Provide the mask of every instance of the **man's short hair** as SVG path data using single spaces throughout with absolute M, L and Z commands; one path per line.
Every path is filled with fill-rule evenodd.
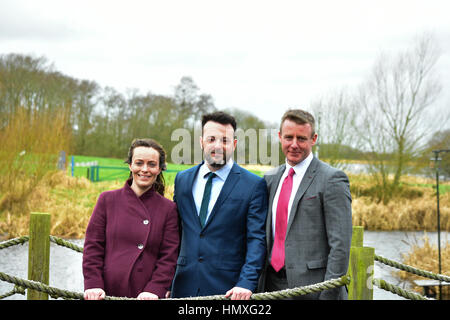
M 233 128 L 235 132 L 236 130 L 236 121 L 234 117 L 228 114 L 221 111 L 220 111 L 212 113 L 203 115 L 202 118 L 202 131 L 205 124 L 209 121 L 211 121 L 219 123 L 225 125 L 230 124 Z
M 283 124 L 285 120 L 289 120 L 301 125 L 308 124 L 310 124 L 312 131 L 312 135 L 310 136 L 314 136 L 315 132 L 315 120 L 313 116 L 313 115 L 306 111 L 299 109 L 289 109 L 291 110 L 286 111 L 282 117 L 280 127 L 280 133 Z

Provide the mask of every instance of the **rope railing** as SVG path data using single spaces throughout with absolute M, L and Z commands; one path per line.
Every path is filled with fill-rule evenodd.
M 66 247 L 73 250 L 81 253 L 83 252 L 83 248 L 73 243 L 57 237 L 55 236 L 50 235 L 50 241 L 61 246 Z M 0 243 L 0 250 L 3 249 L 16 245 L 23 244 L 29 241 L 29 236 L 25 235 L 20 237 L 14 238 Z
M 22 287 L 16 285 L 15 287 L 14 285 L 14 289 L 2 295 L 0 295 L 0 300 L 4 299 L 5 298 L 9 297 L 16 294 L 20 294 L 25 295 L 25 289 Z
M 375 261 L 376 261 L 401 270 L 406 271 L 413 274 L 432 279 L 437 280 L 448 282 L 450 282 L 450 277 L 445 275 L 439 274 L 437 274 L 417 268 L 404 264 L 394 261 L 378 255 L 375 255 Z
M 276 291 L 260 293 L 255 293 L 251 295 L 251 300 L 276 300 L 280 299 L 291 298 L 307 294 L 320 292 L 325 290 L 337 288 L 346 285 L 350 283 L 350 277 L 346 276 L 342 276 L 344 277 L 329 280 L 311 285 Z M 230 300 L 223 295 L 214 295 L 212 296 L 205 296 L 197 297 L 181 298 L 171 299 L 174 300 Z
M 251 296 L 251 300 L 271 300 L 289 298 L 293 297 L 335 288 L 346 285 L 350 283 L 350 277 L 346 276 L 340 278 L 334 279 L 311 285 L 272 292 L 256 293 Z M 14 290 L 0 296 L 0 300 L 15 294 L 24 294 L 26 288 L 47 293 L 53 297 L 61 297 L 65 299 L 83 299 L 83 294 L 51 287 L 42 283 L 11 276 L 4 273 L 0 272 L 0 280 L 15 284 Z M 445 282 L 450 282 L 450 277 L 442 274 L 437 274 L 388 259 L 379 255 L 375 254 L 374 260 L 392 267 L 424 277 Z M 411 292 L 389 283 L 382 279 L 373 279 L 373 284 L 382 289 L 412 300 L 433 300 L 418 294 Z M 83 252 L 83 248 L 69 241 L 50 235 L 50 241 L 56 244 L 81 253 Z M 30 238 L 27 236 L 20 236 L 0 243 L 0 249 L 8 248 L 12 246 L 26 243 Z M 229 300 L 223 295 L 214 295 L 210 296 L 182 298 L 181 300 Z M 134 298 L 118 297 L 107 296 L 105 300 L 134 300 Z
M 29 241 L 29 236 L 22 236 L 20 237 L 14 238 L 6 241 L 0 242 L 0 249 L 4 249 L 15 245 L 23 244 L 28 241 Z
M 251 300 L 274 300 L 294 297 L 336 288 L 346 285 L 350 283 L 350 277 L 344 275 L 343 277 L 329 280 L 316 284 L 272 292 L 256 293 L 252 294 Z M 0 280 L 15 284 L 15 288 L 10 292 L 1 296 L 0 299 L 19 293 L 24 294 L 24 288 L 30 289 L 47 293 L 53 298 L 58 297 L 65 299 L 83 299 L 83 293 L 79 293 L 60 289 L 38 282 L 19 278 L 0 272 Z M 73 243 L 57 237 L 50 235 L 50 241 L 56 244 L 81 253 L 83 252 L 83 248 Z M 23 236 L 0 243 L 0 249 L 7 248 L 19 244 L 23 244 L 29 240 L 29 236 Z M 213 295 L 211 296 L 192 297 L 175 299 L 171 298 L 165 300 L 229 300 L 223 295 Z M 105 296 L 105 300 L 137 300 L 134 298 Z
M 350 283 L 350 277 L 344 276 L 340 278 L 328 280 L 317 284 L 278 291 L 261 293 L 256 293 L 251 296 L 250 300 L 274 300 L 294 297 L 311 293 L 320 292 L 326 290 L 340 287 Z M 73 299 L 84 300 L 84 294 L 56 288 L 36 281 L 28 280 L 23 279 L 0 272 L 0 280 L 11 283 L 16 285 L 16 287 L 25 288 L 47 293 L 54 298 L 60 297 L 64 299 Z M 169 298 L 163 300 L 230 300 L 224 296 L 226 295 L 214 295 L 210 296 L 193 297 L 181 298 Z M 106 296 L 104 300 L 138 300 L 135 298 Z M 13 295 L 8 293 L 8 296 Z
M 381 289 L 388 291 L 410 300 L 436 300 L 434 299 L 428 298 L 419 294 L 406 290 L 394 285 L 389 283 L 382 279 L 379 279 L 375 278 L 372 283 Z
M 83 248 L 73 243 L 57 237 L 53 236 L 50 235 L 50 241 L 61 246 L 68 248 L 80 253 L 83 253 Z
M 450 283 L 450 277 L 445 275 L 435 273 L 417 268 L 401 263 L 397 262 L 381 256 L 374 254 L 374 260 L 394 268 L 408 272 L 417 275 L 431 279 L 436 280 L 442 281 Z M 382 279 L 373 279 L 373 284 L 382 289 L 393 293 L 405 298 L 412 300 L 435 300 L 431 298 L 428 298 L 419 294 L 411 292 L 389 283 Z

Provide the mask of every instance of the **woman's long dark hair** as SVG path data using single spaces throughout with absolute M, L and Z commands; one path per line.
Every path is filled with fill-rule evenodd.
M 161 171 L 158 175 L 154 183 L 154 187 L 157 192 L 163 196 L 165 191 L 165 180 L 162 172 L 166 170 L 166 154 L 164 149 L 159 143 L 152 139 L 146 138 L 141 139 L 135 139 L 133 140 L 128 152 L 128 156 L 125 162 L 131 165 L 135 147 L 147 147 L 152 148 L 159 153 L 159 164 Z M 129 178 L 133 177 L 131 170 Z

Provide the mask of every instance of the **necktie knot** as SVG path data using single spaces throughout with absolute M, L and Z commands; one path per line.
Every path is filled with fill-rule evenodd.
M 291 167 L 288 173 L 288 174 L 291 178 L 295 173 L 294 169 Z
M 207 180 L 211 180 L 217 175 L 213 172 L 209 172 L 205 174 L 204 177 L 207 178 L 209 179 Z

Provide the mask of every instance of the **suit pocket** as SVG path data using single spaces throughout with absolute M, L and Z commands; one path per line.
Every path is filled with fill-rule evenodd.
M 299 206 L 302 207 L 302 206 L 305 207 L 314 208 L 314 211 L 320 210 L 320 209 L 322 206 L 320 195 L 316 194 L 305 194 Z
M 316 269 L 325 268 L 327 264 L 327 259 L 321 259 L 319 260 L 312 260 L 307 262 L 307 265 L 308 269 Z

